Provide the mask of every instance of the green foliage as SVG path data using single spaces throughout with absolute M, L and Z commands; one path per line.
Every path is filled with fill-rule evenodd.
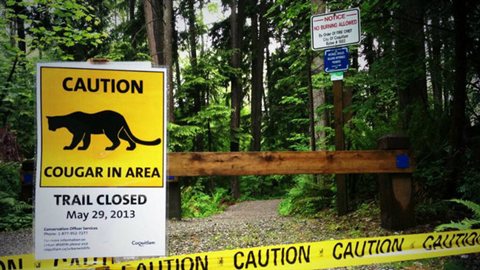
M 415 208 L 415 212 L 416 220 L 418 224 L 428 224 L 433 221 L 444 220 L 448 220 L 448 217 L 454 216 L 454 213 L 450 210 L 448 206 L 448 202 L 441 200 L 434 200 L 436 201 L 431 200 L 427 201 L 423 199 L 416 204 Z
M 242 200 L 267 199 L 280 197 L 284 195 L 286 191 L 290 188 L 291 176 L 275 175 L 271 176 L 247 176 L 241 177 L 240 186 L 242 193 L 241 201 Z
M 11 194 L 1 191 L 0 192 L 0 231 L 9 231 L 16 230 L 24 228 L 28 228 L 32 226 L 33 217 L 32 212 L 33 207 L 29 204 L 23 201 L 19 201 L 16 197 Z
M 354 75 L 346 79 L 347 87 L 353 87 L 354 91 L 352 105 L 343 111 L 353 114 L 353 118 L 346 124 L 344 128 L 346 140 L 349 144 L 349 149 L 356 150 L 375 149 L 377 146 L 377 140 L 382 136 L 394 132 L 397 125 L 398 115 L 396 112 L 396 102 L 394 89 L 390 86 L 387 87 L 379 85 L 376 75 L 365 72 L 359 72 Z
M 21 189 L 20 185 L 19 164 L 13 163 L 6 163 L 0 162 L 0 231 L 15 230 L 22 228 L 29 227 L 32 225 L 32 206 L 18 199 Z
M 458 190 L 459 194 L 463 197 L 460 197 L 465 200 L 469 200 L 476 203 L 480 203 L 480 199 L 478 195 L 480 190 L 480 160 L 474 155 L 473 150 L 468 150 L 465 155 L 466 156 L 466 160 L 462 177 L 462 181 L 459 185 Z
M 105 22 L 102 22 L 102 17 L 108 9 L 101 1 L 100 5 L 94 1 L 84 0 L 56 0 L 48 1 L 48 4 L 43 1 L 37 0 L 32 2 L 28 1 L 21 2 L 22 5 L 28 6 L 28 10 L 31 10 L 31 16 L 25 21 L 29 28 L 29 32 L 32 38 L 31 46 L 47 52 L 54 58 L 60 58 L 63 60 L 85 60 L 96 55 L 92 49 L 100 45 L 108 35 L 103 29 Z
M 230 118 L 230 109 L 228 106 L 212 104 L 204 108 L 194 116 L 184 118 L 187 124 L 199 127 L 198 134 L 202 134 L 203 138 L 207 138 L 207 144 L 211 146 L 207 147 L 209 151 L 227 151 L 229 144 L 229 140 L 227 140 L 230 130 L 229 124 Z
M 451 202 L 454 202 L 462 205 L 466 207 L 472 211 L 473 213 L 473 217 L 471 218 L 466 218 L 459 222 L 454 222 L 452 221 L 451 223 L 445 224 L 440 225 L 435 228 L 436 231 L 441 231 L 449 229 L 464 230 L 475 228 L 478 228 L 480 225 L 480 205 L 473 202 L 459 199 L 452 199 Z
M 198 218 L 201 217 L 207 217 L 212 215 L 223 211 L 225 207 L 224 203 L 228 196 L 228 192 L 226 189 L 220 188 L 215 189 L 213 193 L 209 194 L 204 191 L 204 187 L 197 182 L 197 185 L 187 186 L 183 187 L 181 192 L 182 216 L 187 218 L 192 217 Z
M 176 124 L 169 121 L 167 130 L 169 135 L 168 140 L 168 147 L 170 151 L 181 151 L 187 149 L 192 149 L 193 139 L 201 130 L 201 128 L 197 126 L 181 125 Z
M 7 194 L 11 195 L 16 197 L 21 191 L 20 180 L 20 176 L 19 172 L 20 166 L 19 164 L 10 162 L 6 163 L 0 161 L 0 190 Z
M 315 216 L 319 211 L 325 208 L 333 206 L 334 195 L 334 191 L 330 189 L 326 189 L 323 185 L 316 183 L 314 177 L 307 175 L 300 175 L 295 177 L 295 187 L 290 190 L 284 199 L 280 204 L 279 209 L 279 213 L 282 215 Z
M 29 157 L 33 157 L 35 143 L 34 122 L 35 117 L 34 106 L 35 102 L 34 87 L 35 81 L 33 63 L 22 58 L 18 49 L 12 45 L 8 36 L 3 34 L 4 32 L 0 32 L 0 127 L 6 127 L 15 134 L 23 156 Z M 5 28 L 8 21 L 0 17 L 0 28 Z

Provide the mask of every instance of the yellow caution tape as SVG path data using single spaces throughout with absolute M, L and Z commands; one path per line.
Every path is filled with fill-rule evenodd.
M 12 270 L 23 269 L 27 270 L 36 269 L 89 269 L 97 267 L 106 266 L 111 266 L 115 264 L 114 259 L 112 258 L 73 258 L 63 259 L 41 260 L 35 260 L 34 254 L 25 254 L 21 255 L 7 256 L 0 257 L 0 270 Z
M 408 235 L 395 235 L 391 236 L 328 241 L 249 248 L 156 258 L 145 259 L 125 262 L 114 262 L 112 258 L 97 258 L 49 260 L 35 261 L 32 254 L 13 256 L 0 257 L 0 270 L 25 269 L 101 269 L 170 270 L 229 269 L 318 269 L 373 264 L 456 255 L 480 252 L 480 230 L 467 230 L 463 231 L 438 232 Z

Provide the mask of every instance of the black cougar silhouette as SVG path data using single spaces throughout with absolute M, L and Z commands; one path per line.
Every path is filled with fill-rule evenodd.
M 161 139 L 159 138 L 152 141 L 143 141 L 134 136 L 129 127 L 125 119 L 120 113 L 110 110 L 107 110 L 91 114 L 78 111 L 73 113 L 61 116 L 47 116 L 49 130 L 54 131 L 59 128 L 65 128 L 73 134 L 72 142 L 63 148 L 65 150 L 72 150 L 83 140 L 83 145 L 77 148 L 80 150 L 87 150 L 90 144 L 92 134 L 105 134 L 112 143 L 112 146 L 106 147 L 106 150 L 115 150 L 120 144 L 120 139 L 126 140 L 129 144 L 126 150 L 134 150 L 136 147 L 136 143 L 144 145 L 157 145 L 161 143 Z

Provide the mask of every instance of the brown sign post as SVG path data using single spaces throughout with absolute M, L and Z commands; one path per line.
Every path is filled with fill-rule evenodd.
M 330 48 L 337 48 L 325 51 L 325 71 L 330 73 L 340 71 L 340 73 L 332 74 L 334 100 L 335 138 L 335 147 L 337 151 L 345 150 L 345 141 L 343 127 L 345 121 L 343 112 L 345 105 L 343 89 L 343 71 L 348 70 L 348 65 L 349 59 L 347 46 L 360 43 L 361 32 L 360 21 L 360 11 L 358 8 L 344 10 L 321 14 L 316 14 L 311 17 L 311 44 L 313 50 L 324 50 Z M 348 200 L 346 182 L 346 175 L 342 174 L 336 174 L 335 178 L 337 187 L 337 210 L 340 215 L 348 213 Z M 336 77 L 340 74 L 340 78 Z
M 335 147 L 336 151 L 345 150 L 345 138 L 343 129 L 344 123 L 344 116 L 343 112 L 344 108 L 343 93 L 343 80 L 334 80 L 333 83 L 334 105 L 334 117 L 335 121 L 334 125 L 335 129 Z M 346 183 L 346 174 L 336 174 L 335 179 L 337 187 L 337 199 L 336 201 L 338 214 L 342 215 L 348 213 L 348 197 Z

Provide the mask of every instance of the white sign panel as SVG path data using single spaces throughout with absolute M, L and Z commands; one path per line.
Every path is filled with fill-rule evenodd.
M 90 257 L 155 256 L 166 256 L 166 69 L 152 68 L 150 63 L 127 62 L 96 64 L 71 62 L 67 63 L 46 63 L 37 65 L 37 149 L 35 211 L 35 258 L 40 259 Z
M 360 11 L 357 7 L 356 9 L 345 10 L 322 14 L 318 14 L 311 17 L 311 32 L 312 50 L 319 50 L 336 47 L 342 47 L 348 45 L 360 43 L 361 32 L 360 27 Z

